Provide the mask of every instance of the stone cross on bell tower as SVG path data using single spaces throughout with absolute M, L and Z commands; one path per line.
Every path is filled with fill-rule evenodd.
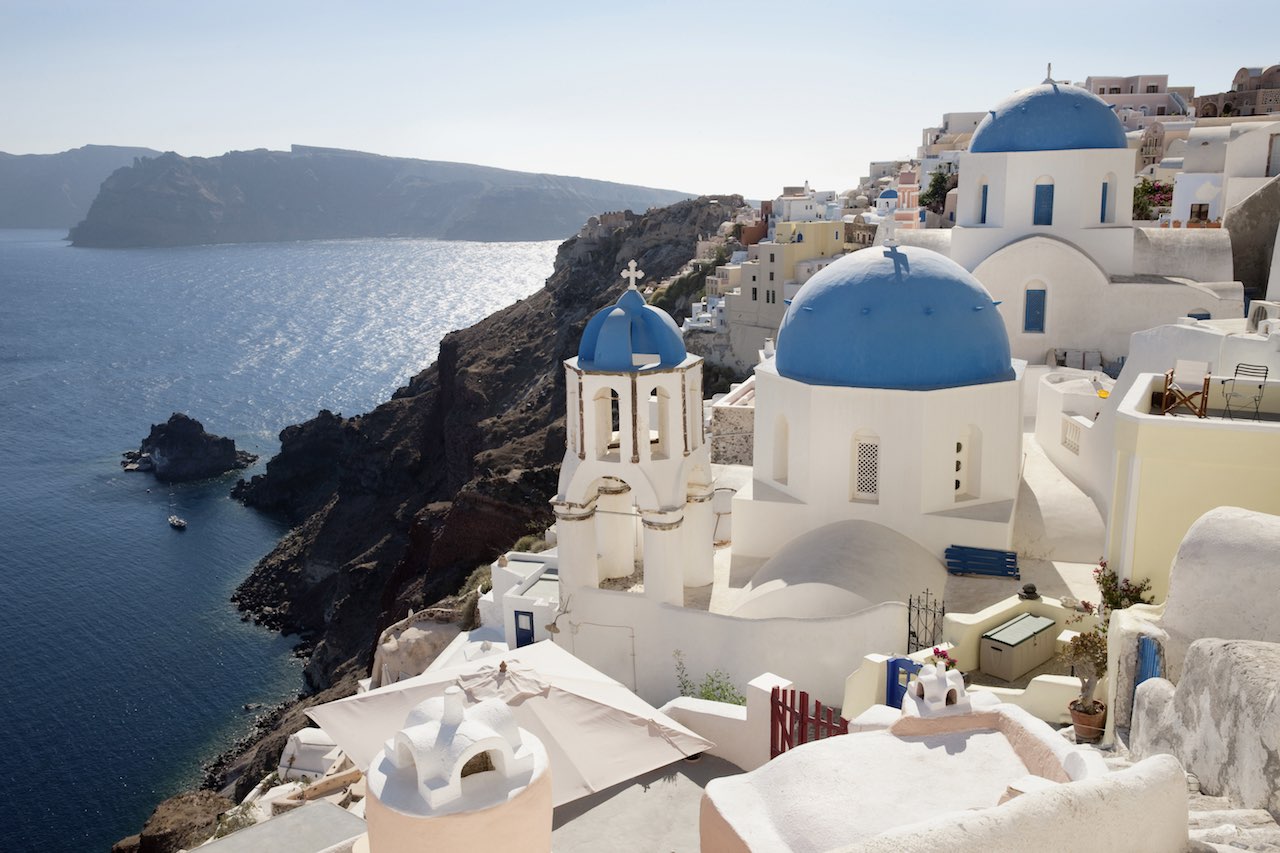
M 628 262 L 628 267 L 621 273 L 621 277 L 629 280 L 628 290 L 637 290 L 636 284 L 638 280 L 644 277 L 645 273 L 637 268 L 637 262 L 633 259 Z

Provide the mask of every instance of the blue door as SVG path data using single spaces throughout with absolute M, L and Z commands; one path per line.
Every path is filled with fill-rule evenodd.
M 1024 319 L 1024 332 L 1044 333 L 1045 328 L 1045 314 L 1046 292 L 1042 289 L 1030 289 L 1025 292 L 1026 297 Z
M 886 662 L 886 704 L 892 707 L 901 708 L 910 675 L 917 673 L 921 670 L 922 664 L 905 657 L 896 657 Z
M 533 616 L 531 612 L 523 611 L 515 611 L 515 631 L 516 647 L 520 647 L 531 644 L 535 642 L 534 631 Z
M 1052 225 L 1054 186 L 1049 183 L 1035 186 L 1035 197 L 1033 225 Z

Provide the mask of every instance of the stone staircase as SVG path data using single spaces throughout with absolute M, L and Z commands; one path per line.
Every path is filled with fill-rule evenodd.
M 1198 779 L 1192 774 L 1187 774 L 1189 844 L 1187 853 L 1238 853 L 1243 850 L 1252 853 L 1280 853 L 1280 825 L 1267 810 L 1235 808 L 1227 797 L 1214 797 L 1202 793 Z M 1077 747 L 1096 750 L 1111 770 L 1120 770 L 1133 765 L 1122 733 L 1113 749 L 1101 749 L 1090 744 L 1077 744 Z M 1074 743 L 1074 735 L 1070 726 L 1061 731 L 1063 737 Z

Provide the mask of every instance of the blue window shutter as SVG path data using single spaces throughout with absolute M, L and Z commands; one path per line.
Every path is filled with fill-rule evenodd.
M 987 220 L 988 202 L 988 195 L 989 187 L 987 184 L 983 184 L 981 190 L 981 206 L 979 224 L 986 224 Z
M 1046 185 L 1036 185 L 1035 192 L 1034 216 L 1033 225 L 1052 225 L 1053 201 L 1054 187 L 1051 183 Z
M 1107 223 L 1107 208 L 1109 184 L 1105 182 L 1102 185 L 1101 199 L 1100 220 L 1101 223 Z
M 1024 332 L 1044 333 L 1045 324 L 1046 290 L 1026 290 L 1026 297 L 1024 319 Z

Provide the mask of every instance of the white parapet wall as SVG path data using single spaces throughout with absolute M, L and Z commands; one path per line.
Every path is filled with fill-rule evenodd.
M 581 587 L 573 592 L 571 604 L 560 618 L 556 643 L 657 705 L 677 695 L 674 652 L 681 651 L 689 674 L 695 679 L 720 669 L 739 689 L 765 669 L 794 682 L 824 704 L 838 707 L 843 698 L 845 677 L 855 669 L 866 654 L 885 647 L 886 638 L 906 638 L 907 616 L 905 603 L 889 602 L 843 616 L 816 618 L 742 618 L 659 603 L 642 594 Z
M 923 851 L 981 850 L 985 853 L 1076 853 L 1084 849 L 1094 853 L 1128 853 L 1138 849 L 1152 853 L 1180 853 L 1188 848 L 1188 811 L 1185 773 L 1175 758 L 1161 754 L 1122 771 L 1028 791 L 992 808 L 943 815 L 885 832 L 856 844 L 837 849 L 841 853 L 897 853 L 904 850 Z M 1140 825 L 1140 839 L 1134 836 Z
M 679 697 L 670 701 L 659 710 L 716 745 L 707 753 L 724 759 L 747 771 L 759 767 L 770 759 L 770 729 L 772 714 L 771 704 L 773 688 L 791 689 L 794 683 L 771 673 L 764 673 L 749 682 L 745 691 L 746 705 L 737 705 L 691 697 Z

